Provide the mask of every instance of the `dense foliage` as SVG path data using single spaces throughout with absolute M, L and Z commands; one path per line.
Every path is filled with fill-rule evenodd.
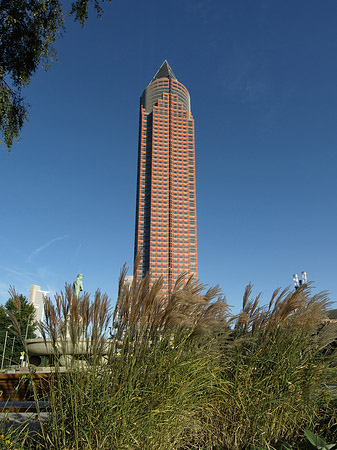
M 251 285 L 246 288 L 241 314 L 233 316 L 218 287 L 202 293 L 204 288 L 192 279 L 182 275 L 169 299 L 161 296 L 162 280 L 158 280 L 149 288 L 149 277 L 130 285 L 124 282 L 124 269 L 121 275 L 117 303 L 112 313 L 107 296 L 97 291 L 93 299 L 86 294 L 77 299 L 69 285 L 54 301 L 46 300 L 46 321 L 41 330 L 53 347 L 55 368 L 58 373 L 61 364 L 66 365 L 66 372 L 55 377 L 42 398 L 49 401 L 51 407 L 49 421 L 42 424 L 39 440 L 26 439 L 27 448 L 83 449 L 186 450 L 300 449 L 307 448 L 303 429 L 312 440 L 319 432 L 331 441 L 337 440 L 336 401 L 326 376 L 327 372 L 336 371 L 333 354 L 328 354 L 327 345 L 336 339 L 336 324 L 326 321 L 327 293 L 312 295 L 310 286 L 306 285 L 295 291 L 275 291 L 268 307 L 260 307 L 259 298 L 251 300 Z M 66 355 L 70 341 L 73 348 L 85 349 L 81 357 Z M 111 318 L 114 331 L 107 340 Z
M 28 106 L 25 102 L 22 95 L 22 87 L 28 85 L 33 75 L 41 64 L 46 68 L 56 56 L 54 45 L 55 40 L 62 35 L 64 28 L 64 16 L 66 12 L 64 4 L 61 0 L 0 0 L 0 133 L 3 137 L 0 141 L 0 145 L 6 146 L 9 152 L 14 141 L 18 139 L 23 125 L 27 117 L 27 110 Z M 83 26 L 88 16 L 88 4 L 93 3 L 98 15 L 102 13 L 101 0 L 77 0 L 72 2 L 69 13 Z
M 35 321 L 35 310 L 33 305 L 28 303 L 28 300 L 22 294 L 18 295 L 11 289 L 11 296 L 4 306 L 0 306 L 0 344 L 1 356 L 2 358 L 6 334 L 7 331 L 7 338 L 4 361 L 4 367 L 8 367 L 10 363 L 15 364 L 20 364 L 20 352 L 25 350 L 23 341 L 27 335 L 27 339 L 35 337 L 35 332 L 37 325 Z

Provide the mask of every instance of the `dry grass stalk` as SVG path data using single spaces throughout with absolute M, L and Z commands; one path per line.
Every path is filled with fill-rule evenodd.
M 77 297 L 74 292 L 71 285 L 66 284 L 65 291 L 55 295 L 54 302 L 48 297 L 45 300 L 45 322 L 40 325 L 40 330 L 44 339 L 51 338 L 52 344 L 56 355 L 60 354 L 64 356 L 69 353 L 69 348 L 73 349 L 74 353 L 89 355 L 102 355 L 103 350 L 106 342 L 108 328 L 111 321 L 111 311 L 110 304 L 107 294 L 102 294 L 98 289 L 92 302 L 88 293 L 84 293 L 82 297 Z
M 150 336 L 154 339 L 160 335 L 176 332 L 183 329 L 197 332 L 204 330 L 209 330 L 215 327 L 222 327 L 227 323 L 229 315 L 229 308 L 218 286 L 210 289 L 204 294 L 200 293 L 205 287 L 185 272 L 180 274 L 169 298 L 165 298 L 162 293 L 163 281 L 161 277 L 151 285 L 151 274 L 140 280 L 134 279 L 131 286 L 124 282 L 127 270 L 124 265 L 120 275 L 118 297 L 113 317 L 114 324 L 118 331 L 119 336 L 126 336 L 127 330 L 131 330 L 132 340 L 137 336 Z
M 273 331 L 280 327 L 302 330 L 312 330 L 318 327 L 323 323 L 327 316 L 327 310 L 330 304 L 327 292 L 322 292 L 318 294 L 311 296 L 311 287 L 309 283 L 294 291 L 290 291 L 289 288 L 282 290 L 276 289 L 272 295 L 268 308 L 259 306 L 260 293 L 254 300 L 250 300 L 252 289 L 252 284 L 248 285 L 244 294 L 242 311 L 235 317 L 235 331 L 241 333 L 250 332 L 254 332 L 264 333 Z
M 65 292 L 55 296 L 55 302 L 46 301 L 46 322 L 42 328 L 45 336 L 51 336 L 59 353 L 58 340 L 70 340 L 75 346 L 84 336 L 100 357 L 107 334 L 107 328 L 111 319 L 117 331 L 113 351 L 117 343 L 122 348 L 120 354 L 112 353 L 104 365 L 100 363 L 88 365 L 87 370 L 68 371 L 65 377 L 56 379 L 58 388 L 52 391 L 53 414 L 50 434 L 54 447 L 59 449 L 114 448 L 152 449 L 217 448 L 240 450 L 254 445 L 267 446 L 278 440 L 291 437 L 303 426 L 309 422 L 315 411 L 319 380 L 318 351 L 336 336 L 336 326 L 321 326 L 329 303 L 325 292 L 311 297 L 310 284 L 294 291 L 276 289 L 267 307 L 260 306 L 260 295 L 252 299 L 252 284 L 248 285 L 244 294 L 242 312 L 233 318 L 218 286 L 206 290 L 198 281 L 182 273 L 176 283 L 170 298 L 162 296 L 163 279 L 159 279 L 151 285 L 150 273 L 142 280 L 134 279 L 131 285 L 125 283 L 126 269 L 124 265 L 120 276 L 117 302 L 112 318 L 107 296 L 97 291 L 92 302 L 86 293 L 80 299 L 75 296 L 70 286 L 66 286 Z M 174 345 L 169 345 L 172 334 L 175 340 Z M 190 339 L 200 336 L 199 340 Z
M 5 313 L 11 321 L 13 326 L 13 330 L 12 331 L 16 337 L 17 337 L 21 340 L 22 340 L 22 336 L 20 323 L 12 312 L 8 310 L 5 310 Z M 9 291 L 10 297 L 16 310 L 17 310 L 20 318 L 21 315 L 21 304 L 20 297 L 16 292 L 14 287 L 10 285 Z

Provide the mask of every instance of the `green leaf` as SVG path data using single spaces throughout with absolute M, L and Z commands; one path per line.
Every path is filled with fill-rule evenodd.
M 279 448 L 279 450 L 293 450 L 293 447 L 289 444 L 285 442 L 283 442 Z
M 309 430 L 304 430 L 304 433 L 306 437 L 313 446 L 320 450 L 328 450 L 334 447 L 336 445 L 334 444 L 328 444 L 325 440 L 325 439 L 316 434 Z

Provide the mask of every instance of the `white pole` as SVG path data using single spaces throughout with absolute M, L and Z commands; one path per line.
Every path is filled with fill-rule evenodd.
M 28 335 L 28 331 L 30 319 L 31 315 L 29 315 L 26 328 L 25 336 L 25 340 L 27 340 Z
M 9 365 L 11 366 L 13 354 L 14 349 L 15 337 L 14 335 L 13 340 L 11 351 L 10 361 Z
M 1 369 L 2 371 L 3 367 L 5 354 L 6 345 L 7 341 L 8 331 L 6 331 L 5 337 L 5 341 L 4 346 L 2 358 Z

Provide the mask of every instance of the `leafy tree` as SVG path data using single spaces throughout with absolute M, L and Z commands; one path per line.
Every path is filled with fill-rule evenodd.
M 65 13 L 73 16 L 83 27 L 88 16 L 88 4 L 92 2 L 99 18 L 103 12 L 100 4 L 105 0 L 77 0 L 72 2 L 70 9 L 67 13 L 61 0 L 0 0 L 0 145 L 7 148 L 10 153 L 13 142 L 18 140 L 24 122 L 27 118 L 27 110 L 29 105 L 25 103 L 22 93 L 22 88 L 30 83 L 31 78 L 41 64 L 46 70 L 56 57 L 54 43 L 57 38 L 62 36 L 64 29 L 64 17 Z
M 25 296 L 16 294 L 15 289 L 10 289 L 10 293 L 11 297 L 4 306 L 0 306 L 0 348 L 1 352 L 0 357 L 2 358 L 5 340 L 6 331 L 8 331 L 7 342 L 5 353 L 5 359 L 4 366 L 8 365 L 11 359 L 16 365 L 20 360 L 20 352 L 24 350 L 24 346 L 23 342 L 25 338 L 34 338 L 37 326 L 35 320 L 35 309 L 33 305 L 29 303 Z

